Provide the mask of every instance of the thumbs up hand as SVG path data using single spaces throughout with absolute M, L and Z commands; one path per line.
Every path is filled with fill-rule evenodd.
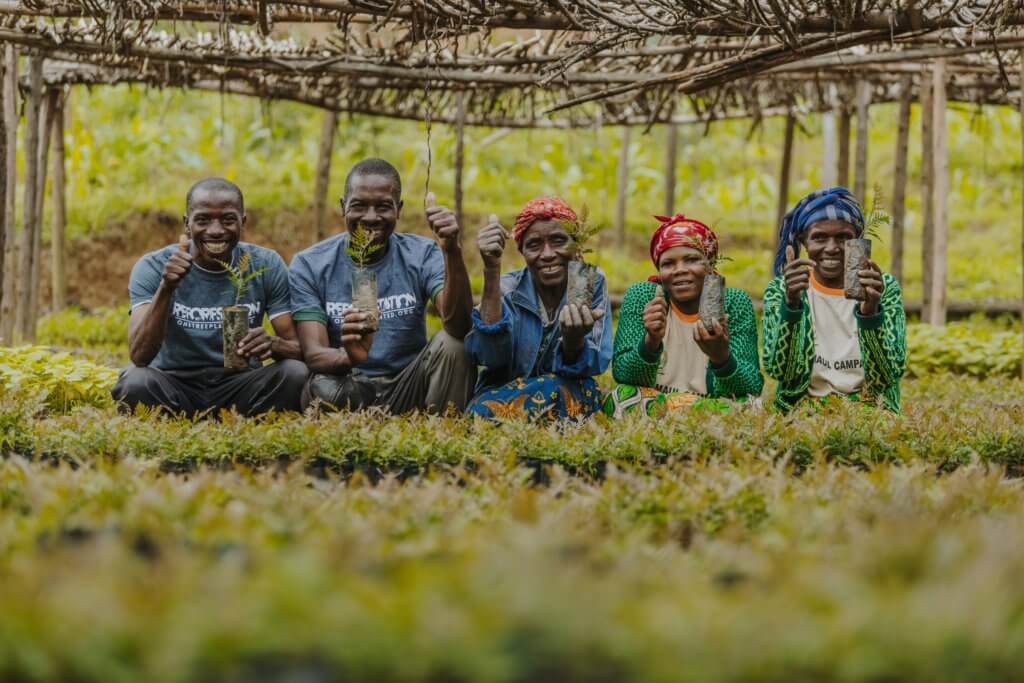
M 495 214 L 491 214 L 488 219 L 488 223 L 478 233 L 478 246 L 485 268 L 499 269 L 501 257 L 509 234 L 500 223 L 498 218 Z
M 184 234 L 180 234 L 178 243 L 179 249 L 172 253 L 165 264 L 162 276 L 162 285 L 171 290 L 176 289 L 183 279 L 191 269 L 193 258 L 189 250 L 189 242 L 188 237 Z
M 814 261 L 807 259 L 797 259 L 795 250 L 792 245 L 787 245 L 785 252 L 786 263 L 783 274 L 785 285 L 785 292 L 786 304 L 791 310 L 800 309 L 802 293 L 809 288 L 811 270 L 815 265 Z
M 427 219 L 432 231 L 435 235 L 442 250 L 447 251 L 457 250 L 460 246 L 460 229 L 454 213 L 446 207 L 437 204 L 436 197 L 433 192 L 428 192 L 425 199 L 425 210 Z
M 667 329 L 668 317 L 668 304 L 662 286 L 658 283 L 655 290 L 655 295 L 646 305 L 643 312 L 643 321 L 646 332 L 644 343 L 649 353 L 653 355 L 659 352 Z

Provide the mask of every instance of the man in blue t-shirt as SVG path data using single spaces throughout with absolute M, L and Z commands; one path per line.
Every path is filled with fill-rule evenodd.
M 348 232 L 331 237 L 297 254 L 291 263 L 290 280 L 293 313 L 305 361 L 312 373 L 303 395 L 304 406 L 315 399 L 334 408 L 356 409 L 381 404 L 394 414 L 420 409 L 441 413 L 451 405 L 462 412 L 471 395 L 476 369 L 464 351 L 462 341 L 471 326 L 472 293 L 459 239 L 459 227 L 452 211 L 435 203 L 433 193 L 427 193 L 426 217 L 437 241 L 413 234 L 394 232 L 402 207 L 400 175 L 391 164 L 378 158 L 357 162 L 346 178 L 342 207 Z M 368 231 L 376 248 L 365 265 L 376 274 L 380 317 L 376 330 L 366 312 L 353 307 L 352 276 L 354 264 L 348 252 L 350 234 L 359 226 Z M 445 327 L 428 342 L 425 321 L 426 303 L 433 300 Z
M 123 371 L 111 394 L 122 407 L 152 406 L 191 416 L 206 411 L 230 408 L 248 416 L 275 410 L 300 410 L 300 393 L 308 377 L 291 315 L 287 268 L 277 252 L 240 241 L 246 218 L 242 193 L 236 185 L 219 177 L 199 181 L 189 190 L 186 201 L 185 232 L 179 243 L 147 254 L 136 263 L 130 277 L 129 353 L 133 365 Z M 235 289 L 225 269 L 226 262 L 236 267 L 247 255 L 249 273 L 263 271 L 251 281 L 238 302 L 249 310 L 249 332 L 238 345 L 238 353 L 250 363 L 250 369 L 240 370 L 224 368 L 222 325 L 222 307 L 235 304 Z M 265 314 L 277 335 L 271 337 L 262 326 Z M 261 364 L 272 357 L 276 362 L 266 365 Z

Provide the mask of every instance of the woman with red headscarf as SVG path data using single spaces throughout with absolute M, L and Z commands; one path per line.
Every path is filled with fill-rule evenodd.
M 650 414 L 676 407 L 688 406 L 707 398 L 741 398 L 759 395 L 764 385 L 758 358 L 756 320 L 750 297 L 742 290 L 731 288 L 725 290 L 725 319 L 708 329 L 700 320 L 698 313 L 705 275 L 713 273 L 719 258 L 717 236 L 707 225 L 679 214 L 673 217 L 655 216 L 661 223 L 651 239 L 650 254 L 658 273 L 647 281 L 635 284 L 627 291 L 620 313 L 614 348 L 613 375 L 618 385 L 604 401 L 604 412 L 617 418 L 638 408 Z
M 611 317 L 607 312 L 607 288 L 604 276 L 598 271 L 591 307 L 567 302 L 568 263 L 581 257 L 569 229 L 579 220 L 575 212 L 559 197 L 541 197 L 530 202 L 518 213 L 512 235 L 527 267 L 501 276 L 501 257 L 508 234 L 494 215 L 477 237 L 484 268 L 484 289 L 481 304 L 472 314 L 473 328 L 464 341 L 466 352 L 481 366 L 475 395 L 466 412 L 494 419 L 510 418 L 553 419 L 585 417 L 601 410 L 601 395 L 593 377 L 606 371 L 612 356 Z

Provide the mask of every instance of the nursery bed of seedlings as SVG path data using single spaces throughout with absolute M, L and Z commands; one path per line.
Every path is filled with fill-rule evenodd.
M 1014 677 L 1024 663 L 1024 545 L 1024 501 L 1017 474 L 1024 463 L 1024 383 L 942 375 L 907 381 L 904 417 L 896 418 L 849 403 L 785 418 L 764 410 L 698 411 L 661 420 L 593 421 L 570 427 L 498 426 L 462 418 L 390 418 L 374 414 L 188 422 L 146 415 L 121 417 L 110 407 L 79 407 L 62 416 L 42 401 L 4 399 L 0 406 L 0 680 L 132 681 L 534 680 L 967 680 Z

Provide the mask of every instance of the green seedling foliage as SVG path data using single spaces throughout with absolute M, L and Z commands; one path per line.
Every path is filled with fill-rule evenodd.
M 592 240 L 603 230 L 603 225 L 590 222 L 590 212 L 587 205 L 583 204 L 575 220 L 564 220 L 559 222 L 573 240 L 575 253 L 579 260 L 583 260 L 585 255 L 593 252 L 589 245 Z
M 349 244 L 346 250 L 356 265 L 361 266 L 367 265 L 371 256 L 384 247 L 384 244 L 374 243 L 372 234 L 368 231 L 359 223 L 356 228 L 350 235 Z
M 267 268 L 265 267 L 250 271 L 251 257 L 251 253 L 247 252 L 239 258 L 237 265 L 233 266 L 229 263 L 224 261 L 219 261 L 228 275 L 228 277 L 235 289 L 235 296 L 234 305 L 239 306 L 241 298 L 250 288 L 253 280 L 266 272 Z

